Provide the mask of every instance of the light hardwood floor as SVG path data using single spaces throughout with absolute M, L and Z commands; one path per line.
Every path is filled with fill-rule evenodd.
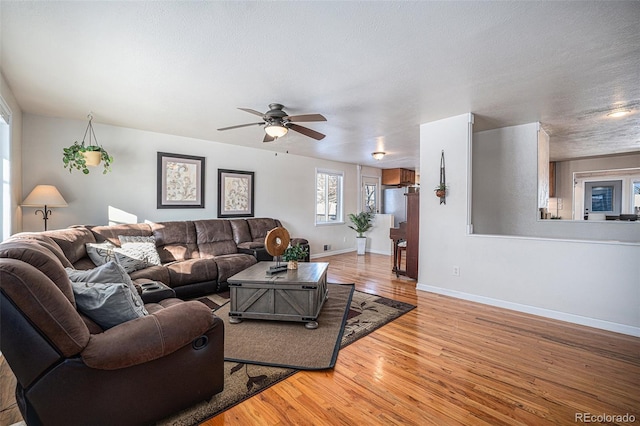
M 372 254 L 361 256 L 350 253 L 317 259 L 330 262 L 329 282 L 355 282 L 357 289 L 417 305 L 416 309 L 340 351 L 336 367 L 329 371 L 300 372 L 204 423 L 205 426 L 256 425 L 502 425 L 580 424 L 580 412 L 595 416 L 631 414 L 640 424 L 640 339 L 419 291 L 415 290 L 415 281 L 391 274 L 391 259 L 387 256 Z M 0 365 L 1 426 L 20 420 L 18 411 L 11 408 L 13 385 L 7 376 L 10 372 L 3 361 Z

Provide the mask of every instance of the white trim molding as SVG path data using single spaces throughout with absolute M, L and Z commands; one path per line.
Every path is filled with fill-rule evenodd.
M 614 332 L 629 335 L 636 337 L 640 337 L 640 328 L 622 324 L 556 311 L 487 297 L 418 283 L 416 287 L 419 290 L 452 297 L 478 303 L 511 310 L 581 325 Z

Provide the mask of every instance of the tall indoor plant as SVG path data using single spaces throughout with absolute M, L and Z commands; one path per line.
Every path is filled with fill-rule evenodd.
M 366 212 L 364 211 L 357 214 L 352 213 L 348 216 L 353 225 L 348 225 L 351 229 L 355 230 L 358 234 L 356 238 L 357 244 L 357 255 L 364 255 L 366 247 L 366 236 L 363 234 L 368 231 L 373 227 L 372 222 L 374 215 L 372 212 Z

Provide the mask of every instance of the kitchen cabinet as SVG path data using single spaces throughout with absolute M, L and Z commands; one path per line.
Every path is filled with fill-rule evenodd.
M 382 184 L 384 185 L 405 186 L 414 185 L 416 180 L 415 179 L 415 172 L 416 171 L 402 168 L 395 168 L 393 169 L 382 169 Z

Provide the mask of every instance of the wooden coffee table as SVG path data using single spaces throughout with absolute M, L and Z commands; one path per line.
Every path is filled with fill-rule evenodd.
M 299 262 L 297 270 L 288 270 L 272 275 L 267 274 L 269 267 L 275 265 L 275 262 L 260 262 L 227 279 L 230 290 L 230 324 L 240 323 L 244 319 L 256 319 L 305 322 L 305 328 L 314 329 L 318 327 L 317 318 L 324 303 L 328 296 L 327 283 L 327 275 L 328 263 L 316 262 Z

